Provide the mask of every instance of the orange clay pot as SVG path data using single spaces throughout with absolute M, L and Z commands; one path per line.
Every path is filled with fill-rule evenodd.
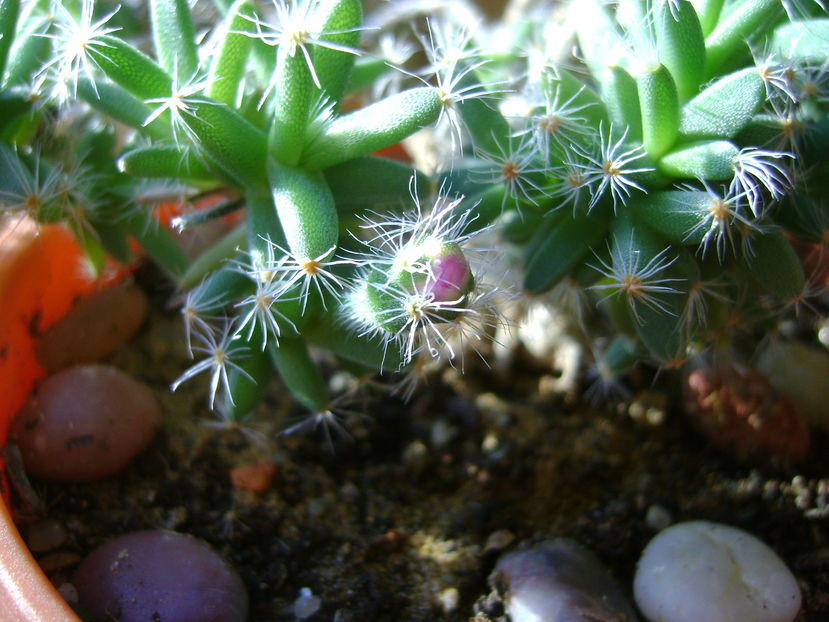
M 77 297 L 94 290 L 103 283 L 85 272 L 81 251 L 70 232 L 59 225 L 39 226 L 29 219 L 8 219 L 0 224 L 0 397 L 0 446 L 5 444 L 8 425 L 44 371 L 38 364 L 34 352 L 35 337 L 68 311 Z M 27 621 L 81 622 L 41 571 L 17 531 L 8 506 L 7 487 L 3 486 L 4 497 L 0 504 L 0 619 L 9 622 Z
M 19 219 L 0 219 L 0 448 L 6 443 L 9 424 L 45 371 L 38 363 L 35 354 L 35 338 L 68 312 L 79 297 L 120 281 L 130 268 L 109 263 L 100 276 L 91 275 L 78 244 L 69 230 L 61 225 L 39 225 L 27 218 Z M 0 622 L 81 622 L 40 569 L 21 537 L 11 516 L 8 487 L 2 462 L 0 458 L 0 603 Z M 157 208 L 156 215 L 163 224 L 180 211 L 181 205 L 164 203 Z M 207 207 L 221 200 L 221 196 L 200 201 L 195 209 Z M 228 221 L 239 216 L 231 214 Z

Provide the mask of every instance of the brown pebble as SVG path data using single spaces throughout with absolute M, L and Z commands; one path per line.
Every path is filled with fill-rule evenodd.
M 39 553 L 53 550 L 60 547 L 66 542 L 68 535 L 64 526 L 56 520 L 47 518 L 33 523 L 27 526 L 25 532 L 25 540 L 28 547 L 33 553 Z
M 278 471 L 277 464 L 271 460 L 267 460 L 256 463 L 240 465 L 235 467 L 230 470 L 230 477 L 232 484 L 235 488 L 260 493 L 269 489 Z
M 161 416 L 159 405 L 148 387 L 114 368 L 100 365 L 88 365 L 67 369 L 44 380 L 30 399 L 18 413 L 10 428 L 9 437 L 18 444 L 26 471 L 30 476 L 61 481 L 86 481 L 102 478 L 118 472 L 146 447 L 153 438 L 159 425 Z
M 94 293 L 81 299 L 67 314 L 38 337 L 35 348 L 38 361 L 50 374 L 75 365 L 97 362 L 113 353 L 122 345 L 140 328 L 148 313 L 148 299 L 142 289 L 131 283 L 123 283 Z
M 803 460 L 810 451 L 810 429 L 792 401 L 778 393 L 772 388 L 764 375 L 755 370 L 725 365 L 696 369 L 689 373 L 684 382 L 684 395 L 685 409 L 694 424 L 712 444 L 743 462 L 763 461 L 772 458 L 791 464 Z

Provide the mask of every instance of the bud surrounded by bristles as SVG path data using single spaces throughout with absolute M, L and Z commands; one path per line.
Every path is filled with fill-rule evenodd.
M 350 320 L 364 334 L 379 334 L 388 344 L 395 342 L 401 349 L 404 363 L 410 362 L 414 355 L 424 349 L 432 356 L 438 356 L 445 345 L 444 325 L 468 313 L 474 313 L 469 304 L 475 290 L 476 282 L 462 246 L 471 236 L 464 232 L 469 221 L 469 213 L 458 208 L 463 197 L 450 201 L 444 196 L 439 196 L 430 213 L 423 215 L 417 197 L 413 194 L 417 209 L 416 213 L 396 221 L 378 222 L 366 220 L 363 228 L 375 233 L 365 244 L 371 249 L 364 258 L 366 270 L 357 287 L 352 291 L 348 305 Z

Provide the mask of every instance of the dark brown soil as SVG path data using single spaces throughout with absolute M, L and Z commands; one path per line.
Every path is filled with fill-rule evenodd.
M 56 550 L 38 555 L 57 586 L 67 581 L 80 557 L 108 538 L 134 529 L 172 528 L 207 540 L 239 570 L 250 592 L 253 621 L 294 621 L 293 604 L 304 586 L 321 598 L 321 608 L 309 621 L 412 622 L 498 619 L 504 609 L 489 594 L 487 579 L 499 552 L 512 543 L 567 535 L 590 547 L 606 562 L 629 594 L 636 560 L 666 510 L 671 520 L 706 519 L 741 527 L 761 538 L 781 555 L 800 581 L 804 595 L 803 621 L 829 620 L 829 504 L 825 477 L 829 477 L 829 441 L 818 434 L 812 459 L 796 470 L 735 464 L 696 435 L 675 401 L 671 375 L 663 375 L 655 386 L 644 373 L 635 399 L 614 409 L 599 410 L 541 392 L 547 372 L 519 357 L 507 374 L 472 365 L 463 376 L 451 369 L 434 378 L 408 403 L 373 389 L 364 405 L 351 405 L 367 415 L 349 421 L 350 440 L 336 439 L 332 450 L 321 433 L 299 437 L 279 436 L 287 421 L 302 414 L 275 380 L 267 399 L 243 428 L 224 427 L 206 408 L 206 380 L 187 384 L 171 394 L 167 386 L 187 367 L 178 315 L 157 309 L 128 349 L 122 350 L 110 361 L 156 389 L 166 417 L 158 440 L 122 476 L 91 485 L 35 484 L 50 516 L 66 526 L 70 538 Z M 269 491 L 259 494 L 234 489 L 227 474 L 233 466 L 273 458 L 279 470 Z

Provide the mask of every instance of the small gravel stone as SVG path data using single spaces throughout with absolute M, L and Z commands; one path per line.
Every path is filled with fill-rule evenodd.
M 299 597 L 294 601 L 293 606 L 294 614 L 297 619 L 302 620 L 309 618 L 315 614 L 321 608 L 321 599 L 314 595 L 310 588 L 304 587 L 300 589 Z
M 507 590 L 505 599 L 512 622 L 625 622 L 635 622 L 638 618 L 611 574 L 593 553 L 572 540 L 557 539 L 544 542 L 530 549 L 508 553 L 500 558 L 490 580 L 496 587 L 503 586 Z
M 25 532 L 25 540 L 27 545 L 31 552 L 36 553 L 44 552 L 56 549 L 63 545 L 66 541 L 68 536 L 66 529 L 60 522 L 52 519 L 43 519 L 27 526 Z
M 161 417 L 159 405 L 148 387 L 114 368 L 98 365 L 72 367 L 47 378 L 17 415 L 10 428 L 10 438 L 18 444 L 26 471 L 30 476 L 61 481 L 85 481 L 99 479 L 114 474 L 123 468 L 148 445 L 155 436 Z
M 78 567 L 72 582 L 77 589 L 80 604 L 88 613 L 90 622 L 150 622 L 156 620 L 167 622 L 244 622 L 248 613 L 248 598 L 243 584 L 237 572 L 204 541 L 177 532 L 157 530 L 132 532 L 113 539 L 94 550 Z
M 731 622 L 742 620 L 757 622 L 792 622 L 800 609 L 801 595 L 795 578 L 780 558 L 765 544 L 750 534 L 730 526 L 703 521 L 692 521 L 677 524 L 657 534 L 646 547 L 639 562 L 634 584 L 636 603 L 650 622 Z
M 272 460 L 265 460 L 256 463 L 239 465 L 231 469 L 229 474 L 232 484 L 235 488 L 260 493 L 267 491 L 271 486 L 274 478 L 278 472 L 278 465 Z
M 670 512 L 660 505 L 651 505 L 648 509 L 645 518 L 645 523 L 650 530 L 659 531 L 665 529 L 671 524 L 672 520 Z
M 447 587 L 438 592 L 437 597 L 437 601 L 440 607 L 445 614 L 453 613 L 458 607 L 460 599 L 460 594 L 457 588 L 453 587 Z

